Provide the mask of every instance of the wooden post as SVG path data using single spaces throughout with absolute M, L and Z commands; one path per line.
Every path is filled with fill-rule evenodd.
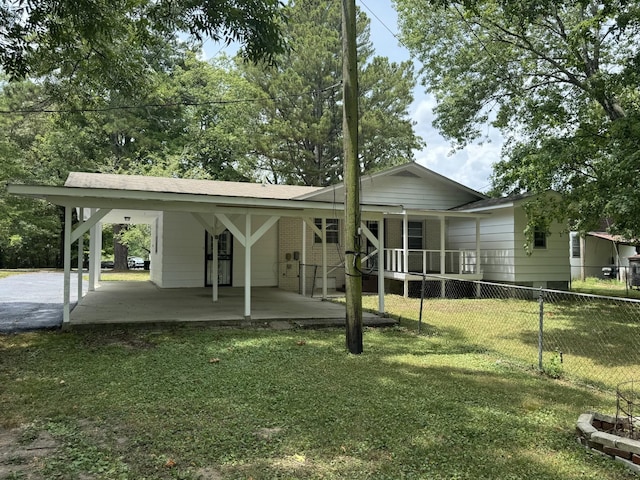
M 349 352 L 355 354 L 363 353 L 362 302 L 362 288 L 359 227 L 361 223 L 359 191 L 358 126 L 358 85 L 355 0 L 342 0 L 343 61 L 343 137 L 344 159 L 345 211 L 345 254 L 346 294 L 346 342 Z
M 72 219 L 72 207 L 68 206 L 65 207 L 64 245 L 64 277 L 63 294 L 64 298 L 63 303 L 63 325 L 68 325 L 70 320 L 70 283 L 71 261 L 71 241 Z

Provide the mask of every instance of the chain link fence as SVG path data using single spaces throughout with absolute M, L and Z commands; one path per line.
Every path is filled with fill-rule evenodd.
M 392 293 L 385 296 L 385 312 L 401 319 L 402 324 L 412 324 L 423 334 L 438 337 L 444 341 L 464 342 L 471 351 L 491 352 L 504 360 L 539 369 L 554 377 L 563 377 L 609 390 L 615 389 L 618 383 L 638 379 L 640 372 L 640 301 L 636 300 L 507 285 L 477 281 L 466 281 L 426 275 L 423 281 L 409 282 L 409 297 Z M 365 308 L 376 309 L 377 295 L 364 299 Z

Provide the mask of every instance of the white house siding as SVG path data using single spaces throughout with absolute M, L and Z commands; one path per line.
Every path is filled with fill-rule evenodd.
M 514 212 L 515 224 L 515 262 L 517 266 L 515 274 L 515 283 L 521 285 L 548 288 L 567 288 L 570 280 L 570 265 L 567 253 L 567 246 L 569 235 L 562 224 L 555 222 L 549 227 L 553 233 L 546 238 L 546 248 L 533 248 L 531 255 L 527 255 L 524 247 L 525 241 L 524 230 L 527 224 L 527 217 L 522 207 L 516 207 Z
M 267 231 L 251 248 L 252 259 L 251 272 L 251 285 L 257 287 L 270 287 L 278 285 L 278 237 L 279 223 L 284 220 L 282 218 Z M 232 285 L 239 287 L 244 286 L 245 278 L 245 249 L 235 237 L 233 247 Z M 252 215 L 252 231 L 256 232 L 269 217 Z M 244 217 L 242 217 L 236 224 L 241 232 L 244 232 Z
M 365 176 L 362 181 L 361 198 L 361 203 L 366 204 L 401 205 L 407 209 L 443 210 L 456 207 L 479 199 L 479 197 L 461 188 L 457 188 L 435 177 L 422 177 L 406 172 L 399 172 L 398 174 L 371 178 Z M 313 200 L 344 202 L 343 188 L 336 188 L 336 190 L 329 190 L 321 195 L 315 196 Z
M 481 269 L 484 280 L 509 283 L 514 283 L 516 279 L 515 265 L 516 247 L 514 243 L 515 229 L 513 208 L 507 206 L 506 208 L 492 211 L 486 218 L 481 218 L 480 226 Z M 468 229 L 475 228 L 475 222 L 470 221 Z
M 189 212 L 164 212 L 161 218 L 161 240 L 159 251 L 160 261 L 154 263 L 154 270 L 159 263 L 161 269 L 160 286 L 164 288 L 195 287 L 204 287 L 204 229 Z

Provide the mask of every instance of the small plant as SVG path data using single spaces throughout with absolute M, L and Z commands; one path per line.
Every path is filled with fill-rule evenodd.
M 564 371 L 562 356 L 562 352 L 556 352 L 553 356 L 544 367 L 544 373 L 548 376 L 555 379 L 562 378 Z

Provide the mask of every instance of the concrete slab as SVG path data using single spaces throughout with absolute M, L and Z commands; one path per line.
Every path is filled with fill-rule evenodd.
M 221 326 L 242 326 L 247 324 L 258 325 L 305 320 L 311 320 L 339 325 L 345 325 L 345 309 L 343 305 L 315 298 L 310 298 L 275 288 L 251 288 L 251 318 L 249 323 L 244 318 L 244 288 L 220 287 L 218 301 L 213 303 L 211 288 L 189 288 L 161 289 L 151 282 L 124 282 L 105 282 L 93 292 L 89 292 L 72 311 L 70 317 L 70 325 L 62 328 L 90 325 L 111 324 L 214 323 Z M 362 317 L 366 326 L 369 320 L 379 322 L 381 317 L 366 312 Z M 396 323 L 393 319 L 385 319 L 380 325 L 392 325 Z

